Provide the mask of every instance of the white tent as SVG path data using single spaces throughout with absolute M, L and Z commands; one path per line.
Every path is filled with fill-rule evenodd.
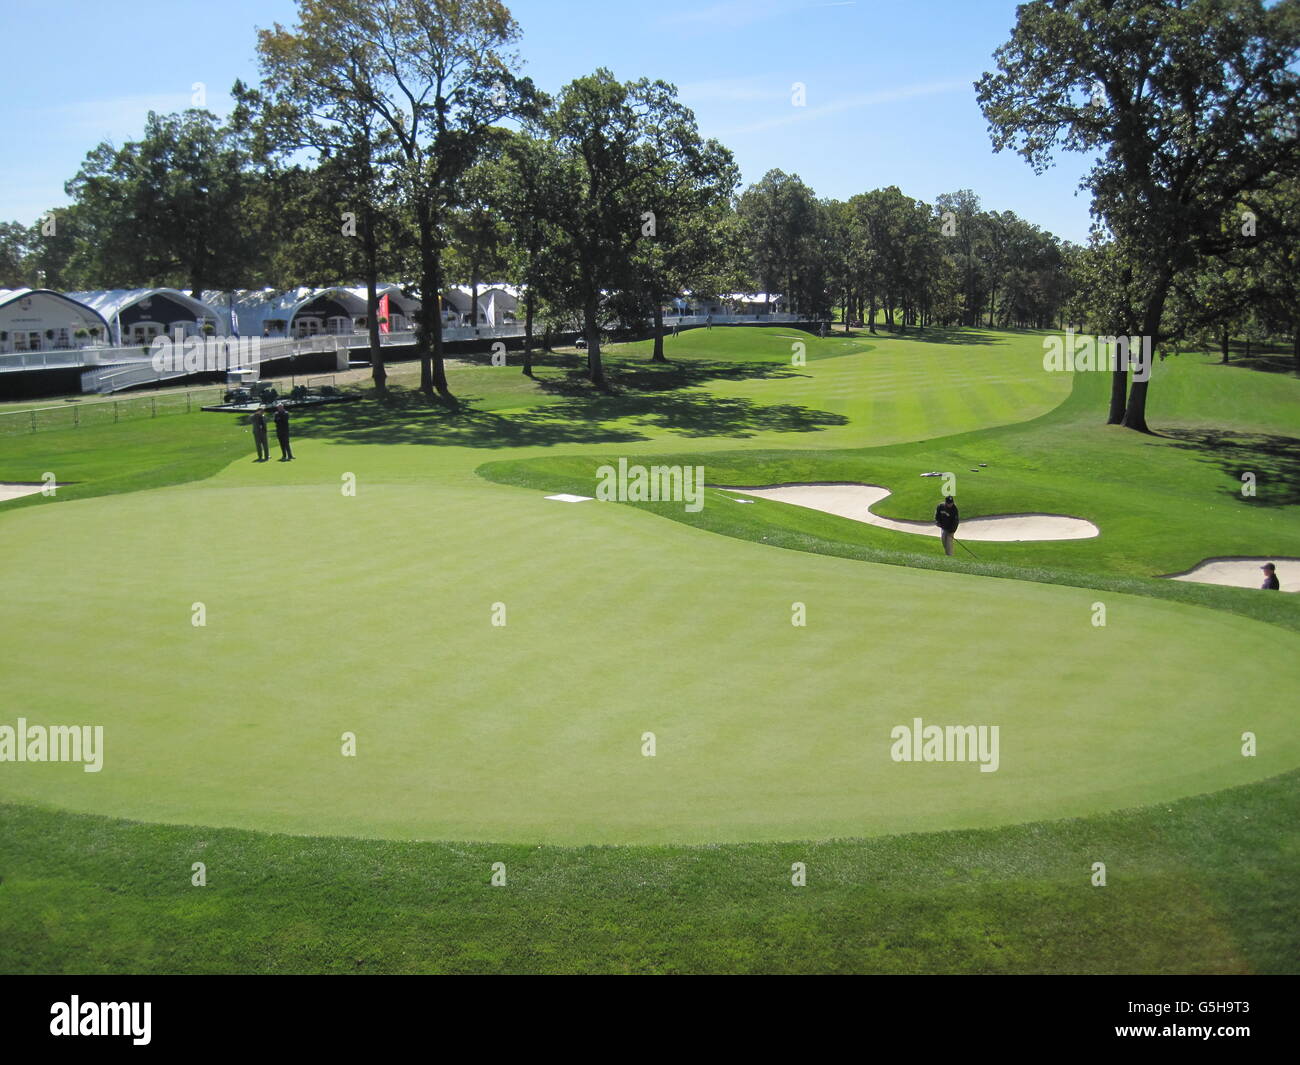
M 16 289 L 0 289 L 0 353 L 74 349 L 96 342 L 107 343 L 112 335 L 109 323 L 100 312 L 72 297 L 47 289 L 20 288 Z M 77 337 L 79 331 L 85 332 L 85 336 Z

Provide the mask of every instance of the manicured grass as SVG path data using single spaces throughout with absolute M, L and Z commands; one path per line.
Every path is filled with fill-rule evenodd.
M 1201 356 L 1184 356 L 1159 365 L 1152 388 L 1154 437 L 1103 425 L 1107 379 L 1103 374 L 1078 374 L 1071 397 L 1051 412 L 1024 423 L 900 445 L 857 449 L 700 451 L 660 454 L 657 463 L 703 463 L 709 484 L 758 485 L 811 481 L 854 481 L 884 485 L 894 493 L 873 510 L 888 517 L 931 520 L 941 479 L 919 477 L 926 471 L 955 472 L 962 517 L 1041 511 L 1086 517 L 1103 530 L 1099 538 L 1065 542 L 973 544 L 979 563 L 964 555 L 954 563 L 943 560 L 934 541 L 771 501 L 740 506 L 724 492 L 713 492 L 699 514 L 677 508 L 634 503 L 679 521 L 733 536 L 835 555 L 1116 589 L 1206 603 L 1300 628 L 1300 596 L 1259 596 L 1244 590 L 1153 583 L 1149 578 L 1184 571 L 1208 556 L 1300 555 L 1300 466 L 1297 462 L 1300 380 L 1214 364 Z M 535 489 L 592 493 L 594 462 L 586 455 L 492 462 L 480 471 L 490 478 Z M 1242 473 L 1255 474 L 1255 495 L 1242 495 Z
M 1197 497 L 1226 478 L 1196 450 L 1098 428 L 1091 383 L 1041 373 L 1041 336 L 973 331 L 942 337 L 809 338 L 806 366 L 792 366 L 787 332 L 719 329 L 689 331 L 669 342 L 670 365 L 650 366 L 646 345 L 610 351 L 611 393 L 594 392 L 561 355 L 526 379 L 513 367 L 456 367 L 457 413 L 424 403 L 408 391 L 298 417 L 297 463 L 254 465 L 242 419 L 205 414 L 15 438 L 0 457 L 0 479 L 37 480 L 46 468 L 78 486 L 0 509 L 12 573 L 0 617 L 7 662 L 9 704 L 34 722 L 93 721 L 107 726 L 105 769 L 5 764 L 0 890 L 18 902 L 0 912 L 0 969 L 516 970 L 1255 971 L 1295 967 L 1294 912 L 1260 877 L 1293 873 L 1295 774 L 1300 745 L 1283 676 L 1296 651 L 1288 600 L 1148 579 L 1198 522 L 1266 543 L 1272 505 Z M 769 502 L 743 506 L 712 490 L 699 516 L 671 507 L 563 504 L 542 501 L 543 488 L 591 492 L 596 465 L 621 456 L 700 462 L 713 483 L 867 479 L 897 489 L 883 511 L 916 518 L 935 490 L 914 467 L 977 447 L 997 456 L 977 491 L 960 482 L 966 514 L 1098 505 L 1104 535 L 1081 561 L 1078 544 L 979 546 L 1043 552 L 970 564 L 923 556 L 913 538 Z M 1001 768 L 891 762 L 889 729 L 920 715 L 929 723 L 1000 725 Z M 1132 874 L 1127 895 L 1088 887 L 1091 842 L 1108 840 Z M 1286 394 L 1242 403 L 1233 433 L 1287 433 Z M 199 892 L 187 882 L 198 840 L 231 854 L 230 880 Z M 859 839 L 797 845 L 831 881 L 789 888 L 790 839 Z M 1188 426 L 1211 420 L 1218 377 L 1176 399 Z M 1152 536 L 1147 492 L 1161 487 L 1178 507 Z M 1006 825 L 1145 805 L 1138 813 L 1018 828 Z M 33 921 L 40 891 L 80 919 Z M 1211 855 L 1192 891 L 1181 890 L 1196 843 Z M 1176 807 L 1186 826 L 1165 837 L 1169 801 L 1214 791 Z M 488 865 L 508 863 L 512 888 L 487 888 Z M 342 732 L 357 733 L 358 758 L 339 756 Z M 1241 758 L 1240 734 L 1260 736 L 1258 757 Z M 656 732 L 657 756 L 641 756 L 642 732 Z M 1108 606 L 1107 627 L 1091 625 L 1096 600 Z M 1091 475 L 1116 455 L 1129 471 Z M 1277 814 L 1241 827 L 1257 803 Z M 807 626 L 790 625 L 794 602 L 805 604 Z M 193 603 L 205 604 L 207 625 L 191 626 Z M 61 810 L 156 822 L 139 826 Z M 333 839 L 240 833 L 239 827 Z
M 1147 598 L 1108 595 L 1109 625 L 1093 628 L 1091 591 L 869 565 L 712 537 L 614 505 L 548 503 L 532 492 L 374 483 L 368 469 L 380 456 L 321 452 L 304 443 L 292 487 L 227 486 L 222 474 L 190 487 L 43 508 L 9 524 L 8 551 L 19 564 L 4 603 L 7 654 L 44 665 L 9 678 L 6 694 L 32 720 L 102 722 L 110 748 L 102 774 L 32 763 L 6 766 L 0 796 L 148 820 L 396 838 L 561 842 L 694 842 L 874 835 L 1066 816 L 1172 798 L 1261 778 L 1300 764 L 1300 734 L 1288 727 L 1293 702 L 1269 671 L 1240 671 L 1250 657 L 1285 661 L 1297 639 L 1279 628 Z M 889 730 L 919 715 L 946 724 L 999 724 L 1003 747 L 1000 770 L 893 764 Z M 536 545 L 560 543 L 582 566 L 545 565 Z M 1242 759 L 1237 738 L 1247 728 L 1269 737 L 1258 758 Z M 359 757 L 340 757 L 341 735 L 357 733 Z M 358 496 L 340 494 L 342 473 L 357 472 Z M 644 731 L 658 736 L 657 757 L 640 755 Z M 111 701 L 85 673 L 113 676 Z M 807 626 L 792 626 L 793 603 L 806 605 Z M 506 627 L 490 624 L 496 602 L 507 607 Z M 190 624 L 195 601 L 207 610 L 204 628 Z M 425 562 L 430 540 L 440 543 L 436 568 Z M 113 543 L 112 566 L 95 549 Z
M 1104 817 L 985 830 L 840 841 L 683 847 L 536 847 L 291 837 L 218 829 L 151 825 L 1 805 L 4 844 L 0 891 L 0 970 L 29 973 L 490 973 L 494 972 L 737 973 L 1296 973 L 1300 956 L 1299 855 L 1294 828 L 1300 817 L 1300 782 L 1295 773 L 1244 788 Z M 807 887 L 791 886 L 792 863 L 806 863 Z M 207 887 L 191 887 L 192 864 L 206 864 Z M 489 886 L 495 862 L 506 863 L 506 886 Z M 1106 863 L 1106 887 L 1092 887 L 1094 862 Z

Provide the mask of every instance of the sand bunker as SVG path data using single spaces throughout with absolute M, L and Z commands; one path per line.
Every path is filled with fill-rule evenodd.
M 40 493 L 47 487 L 45 483 L 0 483 L 0 502 Z M 55 488 L 61 486 L 56 484 Z
M 726 491 L 793 504 L 892 530 L 938 538 L 941 532 L 932 522 L 902 521 L 877 516 L 870 512 L 870 507 L 889 496 L 892 492 L 879 486 L 848 483 L 830 484 L 800 484 L 747 488 L 725 488 Z M 959 526 L 958 539 L 972 541 L 1007 542 L 1085 539 L 1099 536 L 1100 530 L 1093 523 L 1079 518 L 1052 514 L 1028 513 L 964 519 Z
M 1187 572 L 1173 575 L 1168 575 L 1169 579 L 1234 587 L 1259 589 L 1266 576 L 1260 568 L 1266 561 L 1275 563 L 1281 591 L 1300 592 L 1300 559 L 1279 557 L 1238 557 L 1207 558 Z

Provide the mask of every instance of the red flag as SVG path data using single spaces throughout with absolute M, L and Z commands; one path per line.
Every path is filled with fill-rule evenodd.
M 379 329 L 381 333 L 387 333 L 390 331 L 388 318 L 389 318 L 389 297 L 386 292 L 381 298 L 378 305 L 379 325 Z

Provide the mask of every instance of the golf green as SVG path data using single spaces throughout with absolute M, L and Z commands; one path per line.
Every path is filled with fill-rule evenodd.
M 1292 658 L 1296 634 L 1223 612 L 1131 595 L 876 564 L 749 543 L 618 504 L 548 502 L 538 490 L 488 482 L 473 472 L 484 460 L 562 454 L 650 454 L 681 449 L 683 436 L 703 448 L 860 446 L 1023 421 L 1053 407 L 1065 393 L 1060 378 L 1032 374 L 1036 337 L 961 348 L 915 342 L 813 358 L 799 371 L 692 380 L 669 399 L 629 400 L 617 417 L 580 420 L 562 397 L 538 403 L 489 369 L 462 370 L 461 382 L 500 423 L 469 417 L 451 429 L 346 411 L 322 414 L 292 465 L 234 462 L 212 477 L 177 486 L 25 506 L 2 520 L 11 575 L 0 612 L 9 724 L 104 726 L 103 771 L 56 763 L 5 763 L 0 798 L 148 821 L 325 835 L 566 844 L 825 839 L 1018 823 L 1150 804 L 1262 779 L 1300 765 L 1291 694 L 1251 662 Z M 972 761 L 895 761 L 893 731 L 921 724 L 998 729 L 996 771 Z M 892 418 L 872 418 L 881 399 L 851 387 L 873 375 L 912 382 Z M 195 420 L 179 416 L 145 429 L 169 435 L 191 431 Z M 752 510 L 711 489 L 704 507 Z M 1242 757 L 1242 733 L 1257 735 L 1258 755 Z M 244 428 L 232 419 L 220 431 L 237 440 Z M 548 426 L 566 446 L 547 448 Z

